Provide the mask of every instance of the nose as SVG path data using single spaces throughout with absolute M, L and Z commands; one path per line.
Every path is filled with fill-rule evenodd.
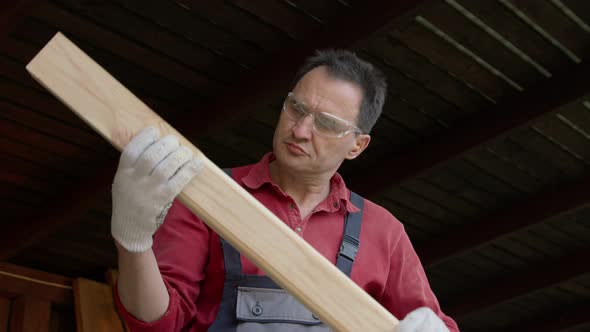
M 308 115 L 302 118 L 294 124 L 293 128 L 292 129 L 293 135 L 295 138 L 304 139 L 308 139 L 310 138 L 313 125 L 313 116 L 312 114 L 308 114 Z

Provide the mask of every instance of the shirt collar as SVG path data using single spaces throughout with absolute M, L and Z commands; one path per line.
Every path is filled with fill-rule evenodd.
M 350 191 L 347 189 L 343 179 L 339 173 L 335 173 L 333 177 L 330 180 L 330 193 L 326 199 L 317 206 L 316 211 L 322 211 L 333 212 L 339 210 L 343 204 L 347 211 L 352 213 L 360 211 L 350 200 Z M 252 190 L 257 189 L 266 184 L 268 184 L 280 192 L 284 194 L 280 188 L 273 182 L 270 173 L 270 163 L 275 160 L 275 156 L 271 151 L 263 156 L 261 160 L 257 163 L 252 165 L 250 169 L 241 180 L 244 185 Z

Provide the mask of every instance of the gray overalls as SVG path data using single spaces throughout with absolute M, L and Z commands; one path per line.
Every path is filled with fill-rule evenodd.
M 332 331 L 324 324 L 309 310 L 297 300 L 282 289 L 267 276 L 252 275 L 242 274 L 240 255 L 230 244 L 220 237 L 223 252 L 225 271 L 225 282 L 220 307 L 215 320 L 208 331 L 217 332 L 263 332 L 268 331 L 309 332 Z M 361 210 L 355 213 L 347 213 L 345 220 L 344 234 L 336 262 L 336 266 L 349 277 L 359 245 L 359 239 L 364 199 L 351 191 L 350 201 Z M 227 174 L 231 176 L 231 170 L 224 169 Z

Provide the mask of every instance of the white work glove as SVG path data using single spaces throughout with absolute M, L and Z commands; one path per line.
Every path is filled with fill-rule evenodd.
M 148 127 L 143 130 L 131 140 L 122 153 L 112 187 L 112 209 L 111 232 L 115 240 L 124 248 L 133 252 L 142 252 L 151 248 L 153 235 L 161 224 L 173 200 L 199 171 L 201 167 L 200 162 L 193 157 L 192 153 L 188 148 L 180 146 L 178 141 L 175 137 L 170 135 L 160 139 L 159 132 L 156 128 Z
M 447 332 L 449 331 L 443 322 L 430 308 L 426 307 L 421 307 L 411 312 L 401 321 L 397 328 L 396 332 Z

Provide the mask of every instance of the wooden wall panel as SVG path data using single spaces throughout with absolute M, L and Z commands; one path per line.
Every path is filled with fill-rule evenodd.
M 0 293 L 11 297 L 18 296 L 25 296 L 34 297 L 43 301 L 67 304 L 72 302 L 71 279 L 65 277 L 31 269 L 7 263 L 0 262 Z
M 79 278 L 74 281 L 74 286 L 76 313 L 77 330 L 81 332 L 124 332 L 122 323 L 116 311 L 115 306 L 112 289 L 109 285 L 100 283 L 86 279 Z
M 22 296 L 13 301 L 10 322 L 10 332 L 48 332 L 50 324 L 50 316 L 51 302 L 27 296 Z
M 2 296 L 0 296 L 0 332 L 7 332 L 8 330 L 9 316 L 11 308 L 11 302 L 9 298 Z

